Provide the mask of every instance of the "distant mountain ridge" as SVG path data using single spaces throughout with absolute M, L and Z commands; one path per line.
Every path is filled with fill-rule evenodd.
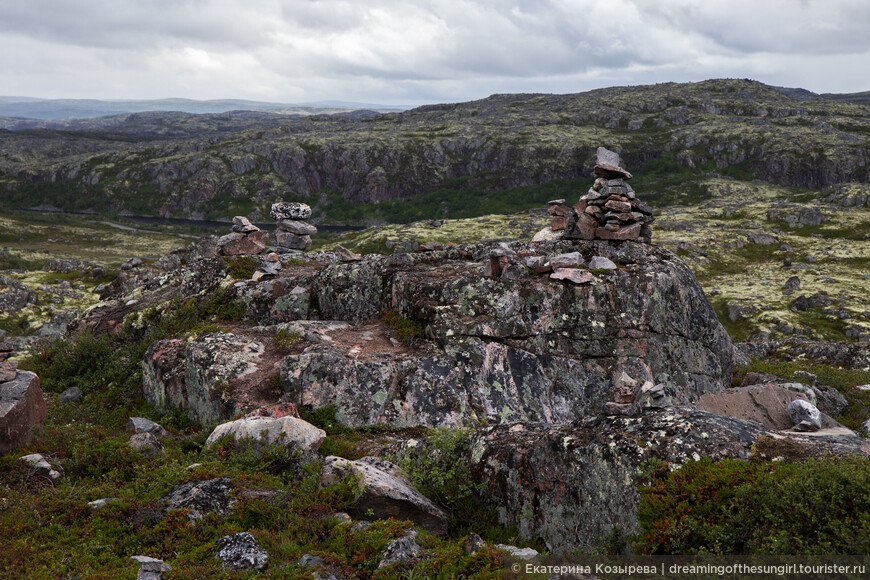
M 825 93 L 819 94 L 802 88 L 772 87 L 783 94 L 799 101 L 826 101 L 870 105 L 870 91 L 866 91 L 857 93 Z
M 619 152 L 635 176 L 635 185 L 659 205 L 685 198 L 697 201 L 706 195 L 705 178 L 722 175 L 740 181 L 760 181 L 817 192 L 841 183 L 870 183 L 870 106 L 813 96 L 808 90 L 791 95 L 784 89 L 745 79 L 715 79 L 709 81 L 606 88 L 577 94 L 498 94 L 471 102 L 428 105 L 397 113 L 381 114 L 349 110 L 336 114 L 293 115 L 271 111 L 241 111 L 211 114 L 146 112 L 70 122 L 61 130 L 39 127 L 11 129 L 0 120 L 0 192 L 10 208 L 50 204 L 71 212 L 90 208 L 194 219 L 247 215 L 263 217 L 275 200 L 299 200 L 311 204 L 318 219 L 328 223 L 397 223 L 517 211 L 575 194 L 591 174 L 596 147 L 603 145 Z
M 52 99 L 42 99 L 30 97 L 0 96 L 0 117 L 14 117 L 31 119 L 54 120 L 74 118 L 88 118 L 145 112 L 181 112 L 195 114 L 217 114 L 232 111 L 267 111 L 280 112 L 287 111 L 298 114 L 314 114 L 354 109 L 369 109 L 381 112 L 396 112 L 405 108 L 385 105 L 338 102 L 297 104 L 256 101 L 236 99 L 198 100 L 178 98 L 147 100 Z

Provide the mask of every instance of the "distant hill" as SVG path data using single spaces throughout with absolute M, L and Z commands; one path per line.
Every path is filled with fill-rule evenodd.
M 818 195 L 820 190 L 846 182 L 870 182 L 870 106 L 800 90 L 774 87 L 750 80 L 718 79 L 701 82 L 606 88 L 577 94 L 499 94 L 471 102 L 430 105 L 387 115 L 365 110 L 317 109 L 332 114 L 292 113 L 290 109 L 199 114 L 180 112 L 140 112 L 93 119 L 15 126 L 20 120 L 0 119 L 0 191 L 5 205 L 25 208 L 47 203 L 69 211 L 89 208 L 198 219 L 243 215 L 266 216 L 271 202 L 281 199 L 305 201 L 314 207 L 315 220 L 327 223 L 393 223 L 513 212 L 544 205 L 551 199 L 576 197 L 587 188 L 597 146 L 618 150 L 635 178 L 632 184 L 658 206 L 702 201 L 708 193 L 703 183 L 715 176 L 742 181 L 761 180 Z
M 245 110 L 285 112 L 301 114 L 313 114 L 361 109 L 368 109 L 383 112 L 402 111 L 402 107 L 366 104 L 317 104 L 303 105 L 230 99 L 204 101 L 174 98 L 153 100 L 106 100 L 84 99 L 40 99 L 28 97 L 14 97 L 0 96 L 0 117 L 15 117 L 32 119 L 51 120 L 75 118 L 91 118 L 111 115 L 158 111 L 167 112 L 181 112 L 197 114 L 211 114 Z
M 835 93 L 827 93 L 819 94 L 800 88 L 774 87 L 773 88 L 790 97 L 800 101 L 827 101 L 870 105 L 870 91 L 855 93 L 845 93 L 841 94 Z

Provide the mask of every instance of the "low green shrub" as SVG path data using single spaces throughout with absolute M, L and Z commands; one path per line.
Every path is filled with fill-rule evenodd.
M 426 496 L 448 507 L 452 507 L 472 498 L 478 488 L 473 482 L 466 460 L 471 429 L 440 428 L 429 430 L 416 447 L 408 448 L 392 458 L 408 475 L 412 483 Z
M 303 335 L 298 332 L 282 328 L 277 331 L 275 338 L 275 344 L 278 349 L 284 351 L 288 351 L 304 342 L 305 338 Z
M 804 462 L 754 463 L 730 460 L 715 462 L 705 458 L 666 475 L 650 486 L 641 489 L 641 501 L 638 511 L 641 533 L 633 540 L 636 552 L 644 554 L 870 554 L 870 460 L 863 458 L 810 459 Z
M 24 270 L 33 271 L 40 270 L 46 261 L 39 261 L 29 260 L 22 257 L 15 253 L 4 251 L 0 251 L 0 270 Z
M 405 344 L 409 344 L 415 340 L 424 338 L 424 332 L 422 327 L 417 323 L 409 318 L 403 317 L 391 310 L 385 310 L 382 314 L 383 319 L 393 330 L 396 336 L 396 339 Z
M 231 256 L 222 258 L 227 263 L 228 273 L 233 279 L 250 279 L 259 267 L 260 263 L 256 259 L 251 256 Z

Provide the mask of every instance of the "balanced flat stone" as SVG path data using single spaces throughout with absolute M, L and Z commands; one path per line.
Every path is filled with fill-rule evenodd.
M 279 202 L 271 205 L 270 216 L 276 220 L 304 220 L 310 218 L 311 214 L 311 208 L 306 204 L 298 202 Z
M 298 235 L 311 235 L 317 233 L 317 228 L 314 226 L 303 221 L 286 219 L 277 220 L 277 227 L 279 230 L 289 232 Z

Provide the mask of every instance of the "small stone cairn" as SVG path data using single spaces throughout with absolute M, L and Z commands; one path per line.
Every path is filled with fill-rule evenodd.
M 600 146 L 597 151 L 597 162 L 594 168 L 595 182 L 586 194 L 581 197 L 573 206 L 567 206 L 564 200 L 556 200 L 549 203 L 548 213 L 552 218 L 551 229 L 555 232 L 562 231 L 563 239 L 604 240 L 633 240 L 645 243 L 651 243 L 652 230 L 649 224 L 654 220 L 652 207 L 637 199 L 632 187 L 625 182 L 633 176 L 622 167 L 622 161 L 618 154 Z
M 275 219 L 277 225 L 276 238 L 277 252 L 282 253 L 295 253 L 308 251 L 311 247 L 311 235 L 317 232 L 316 227 L 303 221 L 309 219 L 311 215 L 311 208 L 307 204 L 296 202 L 278 202 L 271 206 L 270 216 Z
M 220 237 L 217 241 L 217 245 L 221 254 L 226 256 L 253 255 L 259 254 L 265 250 L 269 235 L 268 232 L 261 231 L 260 228 L 252 224 L 249 219 L 243 216 L 235 216 L 233 219 L 232 233 Z

